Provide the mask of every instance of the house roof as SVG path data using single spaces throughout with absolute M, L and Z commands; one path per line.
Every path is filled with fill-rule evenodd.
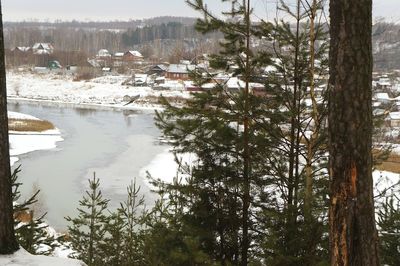
M 123 57 L 124 53 L 122 52 L 118 52 L 113 55 L 116 57 Z
M 97 68 L 101 67 L 101 65 L 97 60 L 93 59 L 89 59 L 88 61 L 87 59 L 88 64 L 93 67 L 97 67 Z
M 32 47 L 33 52 L 36 54 L 49 54 L 53 53 L 54 48 L 53 47 L 50 43 L 35 43 Z
M 186 74 L 190 72 L 191 71 L 195 70 L 196 66 L 194 65 L 190 65 L 176 64 L 172 64 L 168 66 L 167 72 L 171 73 Z
M 390 98 L 388 94 L 389 93 L 377 93 L 374 95 L 376 99 L 387 100 L 391 99 Z
M 17 50 L 23 52 L 27 52 L 31 50 L 31 47 L 26 47 L 20 46 L 22 47 L 15 47 L 14 50 Z
M 143 57 L 143 56 L 139 51 L 135 51 L 131 50 L 125 53 L 126 54 L 130 54 L 136 57 Z
M 389 118 L 392 120 L 400 120 L 400 112 L 390 112 L 389 114 Z
M 167 71 L 168 67 L 166 65 L 158 64 L 160 65 L 156 65 L 151 68 L 152 69 L 159 69 L 163 71 Z
M 32 49 L 37 49 L 48 50 L 52 50 L 54 49 L 52 45 L 49 43 L 35 43 L 32 47 Z
M 111 57 L 111 55 L 107 49 L 102 49 L 98 51 L 97 56 L 98 57 Z

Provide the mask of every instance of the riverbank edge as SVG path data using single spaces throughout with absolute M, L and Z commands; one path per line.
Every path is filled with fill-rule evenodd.
M 42 103 L 58 105 L 63 105 L 66 107 L 74 108 L 77 107 L 90 109 L 105 110 L 121 111 L 128 110 L 136 110 L 151 111 L 155 112 L 156 111 L 161 111 L 165 109 L 159 105 L 155 105 L 145 106 L 140 104 L 128 105 L 125 106 L 121 104 L 117 104 L 95 103 L 80 103 L 64 101 L 58 101 L 42 99 L 35 99 L 22 97 L 18 97 L 8 96 L 7 98 L 7 102 L 10 103 L 28 102 L 33 103 Z

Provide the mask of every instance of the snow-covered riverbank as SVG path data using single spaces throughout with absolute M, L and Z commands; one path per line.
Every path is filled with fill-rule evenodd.
M 121 84 L 129 77 L 125 76 L 107 76 L 101 77 L 88 81 L 73 81 L 72 76 L 67 76 L 52 74 L 37 74 L 25 72 L 9 72 L 7 75 L 7 93 L 9 98 L 14 99 L 42 100 L 47 101 L 77 104 L 90 104 L 112 106 L 124 106 L 127 102 L 127 97 L 141 96 L 133 103 L 129 104 L 130 107 L 142 107 L 149 108 L 160 107 L 157 103 L 158 98 L 162 95 L 165 97 L 178 100 L 190 97 L 190 93 L 185 91 L 177 90 L 170 90 L 158 91 L 148 87 L 135 87 Z
M 52 149 L 56 147 L 56 143 L 63 140 L 59 129 L 56 128 L 54 129 L 38 132 L 30 131 L 9 131 L 10 151 L 10 162 L 12 166 L 19 160 L 18 156 L 31 152 L 39 150 L 43 150 Z M 30 115 L 13 112 L 8 112 L 9 119 L 28 120 L 39 120 L 39 118 L 34 117 Z

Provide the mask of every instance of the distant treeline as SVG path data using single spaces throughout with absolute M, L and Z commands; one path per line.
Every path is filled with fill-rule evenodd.
M 184 25 L 194 25 L 196 18 L 184 17 L 162 16 L 146 19 L 142 19 L 123 21 L 116 20 L 114 21 L 79 21 L 75 20 L 69 21 L 57 20 L 53 22 L 47 21 L 37 21 L 33 20 L 31 21 L 9 22 L 4 22 L 4 27 L 6 28 L 19 27 L 17 28 L 26 27 L 36 27 L 44 28 L 48 27 L 55 28 L 68 28 L 91 29 L 129 29 L 138 27 L 146 25 L 157 25 L 165 23 L 174 22 L 178 22 Z
M 147 26 L 128 31 L 122 34 L 122 41 L 124 45 L 128 47 L 145 43 L 152 42 L 155 40 L 161 40 L 170 39 L 174 40 L 195 39 L 205 39 L 210 38 L 214 39 L 218 38 L 218 34 L 210 34 L 205 36 L 201 34 L 196 31 L 193 25 L 183 25 L 182 23 L 174 22 L 170 22 L 165 24 Z
M 99 49 L 107 49 L 111 52 L 121 52 L 131 49 L 144 49 L 144 47 L 149 47 L 158 48 L 155 52 L 157 57 L 168 57 L 170 54 L 164 54 L 173 50 L 177 44 L 184 42 L 194 47 L 187 47 L 189 50 L 196 49 L 197 43 L 216 43 L 220 35 L 217 33 L 203 36 L 195 31 L 194 25 L 195 19 L 191 18 L 164 17 L 150 19 L 124 22 L 123 21 L 105 22 L 81 22 L 77 21 L 65 22 L 60 21 L 56 22 L 6 22 L 4 31 L 6 48 L 12 49 L 18 46 L 31 46 L 38 42 L 52 43 L 55 49 L 59 51 L 68 51 L 81 52 L 91 56 L 95 55 Z
M 386 70 L 400 69 L 400 25 L 398 24 L 384 22 L 376 23 L 373 28 L 373 36 L 374 58 L 374 62 L 375 70 L 388 71 Z
M 31 46 L 37 42 L 48 42 L 54 44 L 55 50 L 81 52 L 91 56 L 101 49 L 107 49 L 112 52 L 123 51 L 129 49 L 143 49 L 150 46 L 157 49 L 157 56 L 166 57 L 176 44 L 183 41 L 195 44 L 199 42 L 215 43 L 222 35 L 215 33 L 204 36 L 195 31 L 194 27 L 195 19 L 180 17 L 158 17 L 153 19 L 122 21 L 100 22 L 62 21 L 48 22 L 29 21 L 21 22 L 5 22 L 4 27 L 6 49 L 11 49 L 17 46 Z M 375 70 L 383 70 L 400 69 L 400 25 L 382 21 L 375 24 L 373 28 L 373 41 Z

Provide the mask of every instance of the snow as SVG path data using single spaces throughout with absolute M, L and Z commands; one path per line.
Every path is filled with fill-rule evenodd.
M 375 195 L 378 195 L 382 193 L 386 190 L 389 190 L 388 193 L 393 189 L 395 189 L 394 186 L 400 183 L 400 175 L 396 173 L 385 171 L 379 171 L 377 170 L 373 172 L 374 184 L 375 191 L 374 192 Z
M 31 152 L 39 150 L 44 150 L 56 148 L 56 143 L 63 140 L 60 133 L 59 129 L 55 128 L 55 129 L 38 132 L 21 132 L 11 131 L 9 132 L 10 152 L 10 162 L 11 166 L 15 164 L 19 159 L 18 156 Z M 16 119 L 41 120 L 40 119 L 30 115 L 14 112 L 8 112 L 8 117 Z
M 179 164 L 175 161 L 175 157 L 172 153 L 170 147 L 163 152 L 159 154 L 146 166 L 141 169 L 139 174 L 141 178 L 145 179 L 147 176 L 147 171 L 151 176 L 152 178 L 161 180 L 166 183 L 173 183 L 174 179 L 178 176 L 184 179 L 186 175 L 179 172 Z M 185 154 L 180 154 L 177 158 L 183 166 L 187 164 L 188 165 L 192 165 L 196 160 L 196 155 L 189 153 L 183 153 Z
M 111 57 L 111 55 L 108 50 L 104 49 L 102 49 L 98 51 L 97 56 L 98 57 Z
M 154 90 L 149 87 L 135 87 L 121 84 L 128 78 L 125 76 L 108 76 L 102 77 L 89 81 L 73 81 L 71 77 L 52 74 L 37 74 L 27 73 L 9 72 L 7 76 L 7 93 L 10 98 L 24 99 L 79 104 L 91 104 L 112 105 L 118 107 L 123 106 L 123 96 L 128 95 L 132 96 L 141 95 L 140 99 L 130 106 L 133 107 L 158 107 L 158 105 L 152 104 L 150 99 L 162 95 L 165 97 L 175 97 L 190 98 L 190 93 L 182 90 L 184 85 L 177 83 L 168 84 L 170 89 L 167 91 L 158 91 Z
M 28 252 L 21 248 L 18 251 L 11 255 L 0 255 L 0 265 L 5 266 L 85 266 L 86 264 L 80 261 L 72 259 L 59 258 L 43 256 L 29 254 Z
M 390 112 L 389 114 L 389 118 L 392 120 L 400 120 L 400 112 Z
M 134 56 L 139 57 L 143 57 L 143 55 L 138 51 L 130 50 L 132 51 L 129 51 L 127 52 Z
M 389 93 L 377 93 L 373 96 L 378 100 L 390 100 L 390 98 L 388 94 Z
M 8 118 L 11 119 L 16 119 L 33 120 L 41 120 L 33 116 L 29 115 L 16 112 L 8 111 Z

